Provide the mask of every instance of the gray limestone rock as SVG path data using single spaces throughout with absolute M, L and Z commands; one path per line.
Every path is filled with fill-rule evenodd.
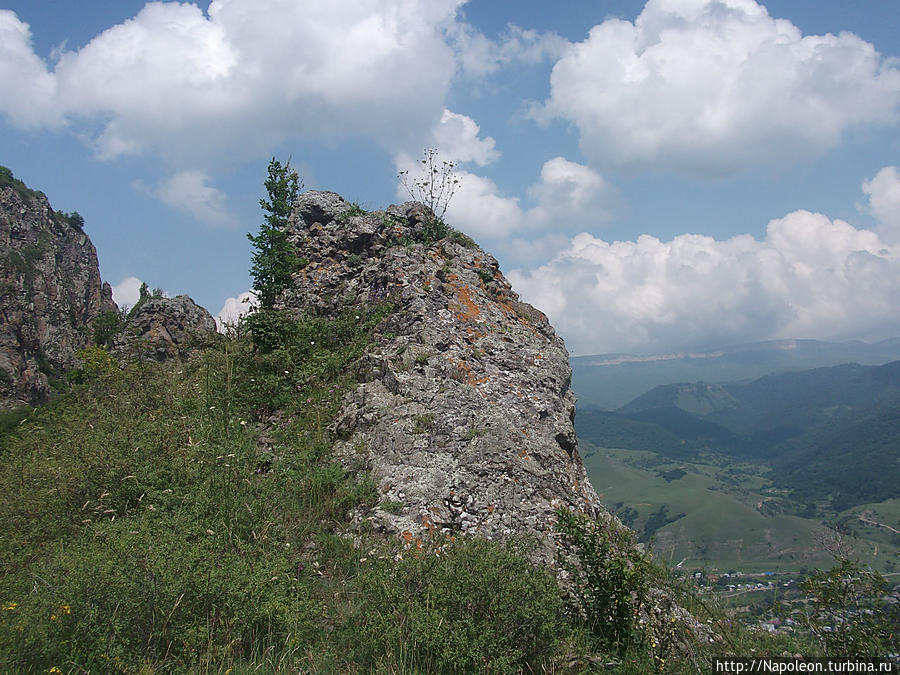
M 116 339 L 115 350 L 119 353 L 137 350 L 142 354 L 147 353 L 158 361 L 185 357 L 192 349 L 206 345 L 216 337 L 216 327 L 214 319 L 207 310 L 196 304 L 188 295 L 180 295 L 173 298 L 161 297 L 149 297 L 140 302 L 128 318 L 124 332 Z
M 349 204 L 332 193 L 306 192 L 292 215 L 289 237 L 307 263 L 281 301 L 284 308 L 332 313 L 344 307 L 392 302 L 397 310 L 379 326 L 377 344 L 364 356 L 366 380 L 347 396 L 334 427 L 336 455 L 349 465 L 363 461 L 371 467 L 380 495 L 380 506 L 353 514 L 358 521 L 367 520 L 379 531 L 395 533 L 412 542 L 430 532 L 466 532 L 493 538 L 531 535 L 543 543 L 539 557 L 551 559 L 554 510 L 561 506 L 598 516 L 603 513 L 581 462 L 574 431 L 575 398 L 571 390 L 571 371 L 565 346 L 541 312 L 521 302 L 500 271 L 496 260 L 463 235 L 453 232 L 428 246 L 431 213 L 419 203 L 408 203 L 370 214 L 345 217 Z
M 75 224 L 53 210 L 44 194 L 30 190 L 12 179 L 0 188 L 0 407 L 45 401 L 50 393 L 49 378 L 56 377 L 74 364 L 77 351 L 91 344 L 93 334 L 92 321 L 104 312 L 115 312 L 110 285 L 101 282 L 96 251 L 88 236 Z

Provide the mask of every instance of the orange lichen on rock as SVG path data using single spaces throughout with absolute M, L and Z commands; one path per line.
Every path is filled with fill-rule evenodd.
M 480 316 L 480 310 L 477 304 L 473 301 L 469 287 L 465 285 L 457 287 L 456 298 L 460 308 L 455 314 L 457 319 L 463 321 L 467 321 L 475 319 Z
M 455 374 L 451 376 L 458 381 L 463 381 L 467 384 L 474 387 L 489 381 L 490 377 L 486 375 L 482 377 L 476 377 L 470 364 L 463 360 L 455 361 L 450 357 L 450 361 L 455 367 Z

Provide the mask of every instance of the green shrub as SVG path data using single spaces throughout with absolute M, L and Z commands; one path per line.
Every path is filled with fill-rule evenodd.
M 882 601 L 888 583 L 880 574 L 848 559 L 843 559 L 829 571 L 817 571 L 806 579 L 801 586 L 811 595 L 812 611 L 805 615 L 806 626 L 826 656 L 840 657 L 851 655 L 859 657 L 883 657 L 887 654 L 900 652 L 900 610 L 896 604 L 890 605 Z
M 31 268 L 21 254 L 16 251 L 9 251 L 7 254 L 7 263 L 8 267 L 23 275 L 28 273 Z
M 483 428 L 475 427 L 471 427 L 464 436 L 464 440 L 471 441 L 486 434 L 487 430 Z
M 449 240 L 466 248 L 473 249 L 478 247 L 477 243 L 472 238 L 457 230 L 453 229 L 448 235 Z
M 366 215 L 368 212 L 359 205 L 360 204 L 353 202 L 350 207 L 338 215 L 336 219 L 340 222 L 347 222 L 351 217 Z
M 111 347 L 113 339 L 121 330 L 123 326 L 123 319 L 119 312 L 115 311 L 108 311 L 102 313 L 95 318 L 92 323 L 94 345 Z
M 85 222 L 83 217 L 76 211 L 70 213 L 61 211 L 56 211 L 56 215 L 60 220 L 77 229 L 82 230 Z
M 302 414 L 308 413 L 310 405 L 337 401 L 337 392 L 356 377 L 353 366 L 371 337 L 371 330 L 394 309 L 389 304 L 372 308 L 349 307 L 335 320 L 322 317 L 306 316 L 299 319 L 282 310 L 259 310 L 244 318 L 244 324 L 255 346 L 253 353 L 244 354 L 235 368 L 236 395 L 248 406 L 267 411 L 300 408 Z
M 0 410 L 0 437 L 5 434 L 10 432 L 22 422 L 34 410 L 31 406 L 23 405 L 7 410 Z
M 81 368 L 70 371 L 67 375 L 70 380 L 75 383 L 98 383 L 117 382 L 121 380 L 122 376 L 121 368 L 105 348 L 98 346 L 92 346 L 79 351 L 76 355 L 81 362 Z
M 365 671 L 451 673 L 502 673 L 539 672 L 558 655 L 567 632 L 556 579 L 547 571 L 531 564 L 520 549 L 479 538 L 460 538 L 454 542 L 440 538 L 406 552 L 398 562 L 373 558 L 360 566 L 358 588 L 362 601 L 356 608 L 356 614 L 347 618 L 357 626 L 350 630 L 352 645 L 347 644 L 357 665 Z
M 435 417 L 433 414 L 427 413 L 425 414 L 421 414 L 415 415 L 412 433 L 417 434 L 429 433 L 434 428 Z
M 33 270 L 37 262 L 39 262 L 43 257 L 46 251 L 46 247 L 41 244 L 30 244 L 21 249 L 25 264 L 29 270 Z
M 386 212 L 380 212 L 380 219 L 381 227 L 385 229 L 393 227 L 401 223 L 401 220 L 395 216 L 390 214 Z
M 290 561 L 278 550 L 246 555 L 254 549 L 238 541 L 229 546 L 227 531 L 220 529 L 218 537 L 199 530 L 190 514 L 176 512 L 163 517 L 108 521 L 91 528 L 91 533 L 48 555 L 29 573 L 44 580 L 27 592 L 22 587 L 15 611 L 9 612 L 0 630 L 5 647 L 13 647 L 16 665 L 43 668 L 78 666 L 92 672 L 127 671 L 143 661 L 163 670 L 251 656 L 254 651 L 265 647 L 294 648 L 308 640 L 321 607 L 311 598 L 308 579 L 297 578 Z M 210 521 L 210 532 L 223 524 Z
M 264 355 L 242 338 L 225 339 L 185 364 L 134 363 L 122 368 L 103 348 L 93 347 L 78 353 L 83 367 L 72 375 L 72 389 L 3 432 L 4 473 L 0 474 L 0 601 L 6 609 L 0 612 L 0 672 L 90 671 L 95 672 L 218 672 L 247 663 L 247 669 L 299 670 L 324 629 L 321 580 L 303 560 L 304 544 L 345 525 L 349 511 L 376 503 L 372 481 L 331 460 L 327 427 L 354 375 L 353 367 L 387 309 L 368 310 L 349 310 L 336 319 L 305 317 L 295 321 L 289 342 Z M 267 446 L 257 444 L 257 412 L 272 405 L 272 394 L 280 396 L 281 421 L 267 430 Z
M 430 246 L 448 236 L 451 229 L 444 221 L 436 217 L 432 217 L 425 220 L 422 224 L 422 228 L 421 235 L 416 239 L 426 246 Z
M 593 641 L 595 648 L 622 656 L 630 649 L 642 646 L 646 637 L 637 621 L 645 609 L 650 590 L 650 557 L 637 547 L 634 533 L 611 524 L 601 524 L 584 516 L 561 508 L 557 513 L 557 530 L 560 536 L 559 566 L 568 573 L 573 610 L 583 623 Z
M 379 507 L 386 512 L 396 515 L 400 514 L 403 510 L 404 504 L 403 502 L 391 500 L 384 500 L 379 503 Z
M 254 344 L 261 353 L 269 353 L 283 345 L 289 344 L 293 341 L 296 328 L 296 320 L 290 312 L 284 310 L 264 309 L 258 309 L 243 318 L 243 326 L 248 332 Z

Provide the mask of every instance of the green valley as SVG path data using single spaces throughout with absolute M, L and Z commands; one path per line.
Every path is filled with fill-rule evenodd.
M 845 365 L 762 377 L 751 381 L 716 383 L 680 383 L 657 386 L 615 412 L 580 410 L 576 422 L 589 474 L 604 503 L 639 533 L 668 564 L 692 568 L 798 572 L 829 565 L 835 554 L 852 557 L 890 574 L 900 567 L 900 429 L 899 363 L 878 366 Z

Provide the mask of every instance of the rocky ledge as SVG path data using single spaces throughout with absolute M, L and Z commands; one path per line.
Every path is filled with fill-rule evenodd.
M 365 214 L 333 192 L 306 192 L 291 217 L 290 239 L 306 263 L 283 298 L 284 308 L 337 312 L 343 307 L 392 302 L 397 310 L 379 326 L 379 341 L 365 356 L 365 381 L 347 395 L 335 425 L 336 455 L 351 465 L 363 461 L 370 466 L 381 497 L 376 509 L 354 514 L 358 521 L 369 520 L 377 531 L 397 534 L 412 542 L 430 532 L 474 533 L 494 539 L 528 534 L 545 543 L 541 550 L 549 552 L 555 510 L 560 506 L 597 516 L 602 512 L 580 458 L 573 425 L 575 405 L 567 350 L 543 313 L 520 300 L 498 268 L 498 262 L 463 234 L 444 229 L 424 206 L 412 202 Z

